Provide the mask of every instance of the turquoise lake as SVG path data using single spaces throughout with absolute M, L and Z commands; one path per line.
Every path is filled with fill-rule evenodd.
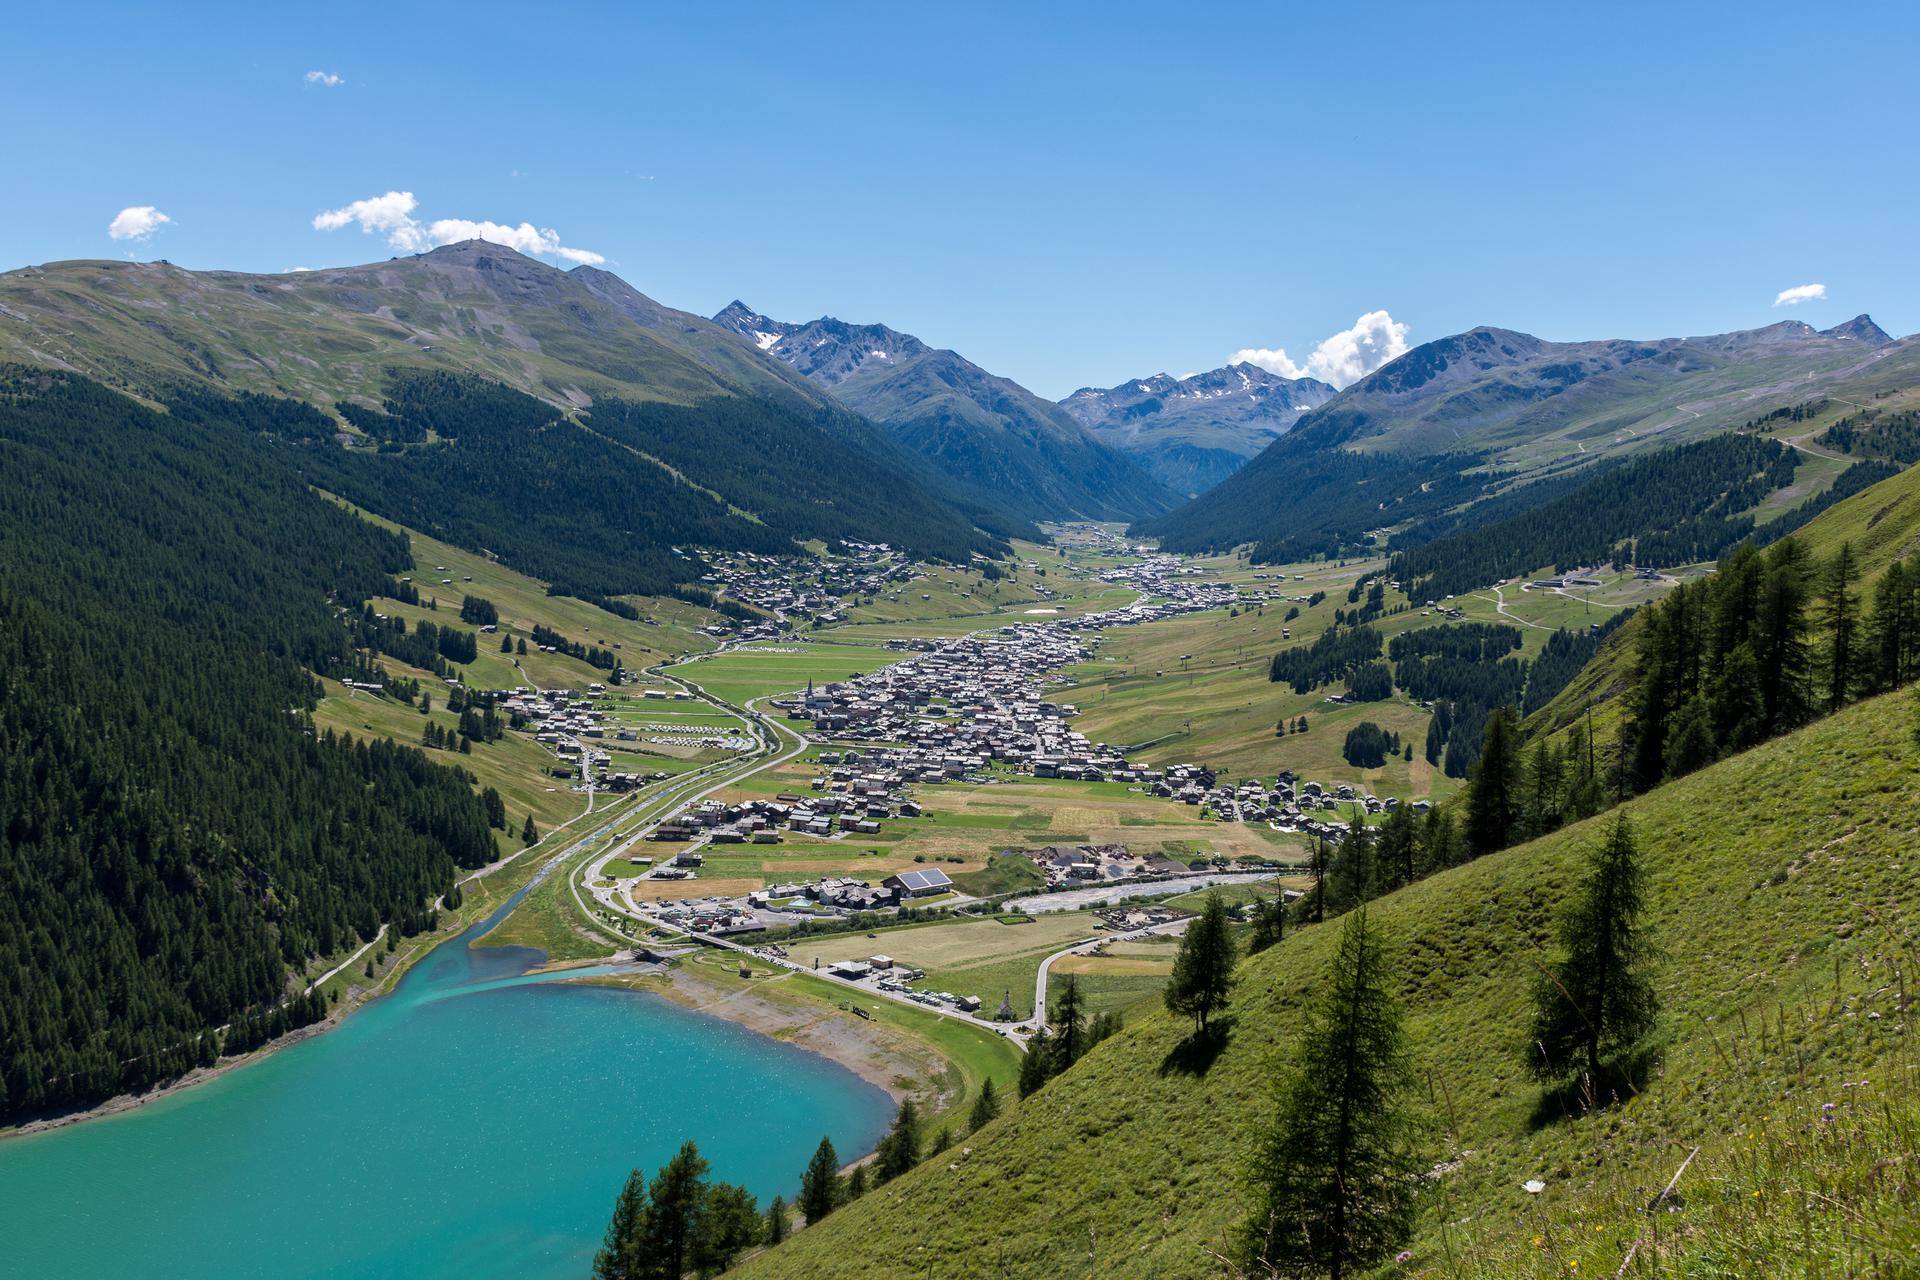
M 631 1167 L 653 1171 L 690 1137 L 724 1180 L 744 1183 L 762 1200 L 794 1194 L 803 1167 L 824 1133 L 846 1157 L 871 1149 L 890 1122 L 888 1095 L 830 1061 L 648 995 L 514 978 L 542 958 L 524 948 L 469 949 L 485 923 L 435 950 L 405 976 L 398 990 L 325 1033 L 201 1085 L 126 1113 L 0 1143 L 0 1274 L 39 1277 L 585 1277 L 619 1187 Z

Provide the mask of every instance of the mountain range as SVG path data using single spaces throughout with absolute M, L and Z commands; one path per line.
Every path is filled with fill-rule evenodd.
M 1060 402 L 1062 408 L 1107 444 L 1131 454 L 1168 487 L 1190 497 L 1213 487 L 1287 432 L 1306 413 L 1334 397 L 1336 388 L 1312 378 L 1289 379 L 1248 363 L 1239 363 L 1178 379 L 1163 372 L 1105 389 L 1082 387 Z
M 1256 556 L 1286 558 L 1360 545 L 1371 530 L 1419 520 L 1623 455 L 1685 443 L 1740 426 L 1785 405 L 1827 395 L 1869 396 L 1881 388 L 1920 382 L 1920 341 L 1893 339 L 1865 315 L 1825 331 L 1792 320 L 1754 330 L 1691 338 L 1554 342 L 1511 330 L 1483 327 L 1422 345 L 1349 386 L 1298 420 L 1292 430 L 1220 485 L 1167 516 L 1136 526 L 1176 549 L 1221 548 L 1249 542 L 1263 544 Z
M 567 272 L 477 239 L 367 266 L 273 275 L 189 271 L 164 263 L 72 261 L 0 274 L 0 360 L 71 371 L 156 404 L 256 395 L 306 409 L 301 434 L 342 440 L 304 443 L 301 463 L 383 515 L 505 557 L 543 578 L 604 594 L 668 591 L 691 566 L 676 556 L 677 544 L 777 552 L 799 539 L 853 537 L 894 543 L 937 558 L 961 559 L 1038 531 L 987 489 L 945 477 L 808 380 L 719 325 L 660 305 L 609 273 L 586 266 Z M 437 414 L 423 396 L 447 402 Z
M 1067 412 L 1007 378 L 992 374 L 952 351 L 934 348 L 917 338 L 878 324 L 856 325 L 827 317 L 803 323 L 778 322 L 735 300 L 714 317 L 714 323 L 751 339 L 758 349 L 826 389 L 848 407 L 886 428 L 898 442 L 929 460 L 944 473 L 1002 496 L 1015 510 L 1032 519 L 1132 519 L 1158 514 L 1175 505 L 1176 495 L 1126 455 L 1100 441 Z

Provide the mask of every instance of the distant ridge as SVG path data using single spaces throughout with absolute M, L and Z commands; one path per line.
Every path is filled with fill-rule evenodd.
M 1249 363 L 1239 363 L 1179 379 L 1163 373 L 1105 388 L 1082 388 L 1060 402 L 1060 406 L 1105 442 L 1126 451 L 1174 491 L 1192 496 L 1213 487 L 1290 429 L 1304 414 L 1335 396 L 1336 388 L 1312 378 L 1289 379 Z
M 1135 519 L 1169 510 L 1177 495 L 1128 457 L 1096 438 L 1068 413 L 1009 379 L 989 373 L 953 351 L 933 348 L 916 337 L 879 324 L 854 325 L 828 316 L 801 324 L 776 321 L 736 300 L 714 316 L 715 323 L 750 340 L 759 350 L 830 391 L 841 402 L 889 430 L 894 438 L 954 479 L 982 487 L 1031 519 Z

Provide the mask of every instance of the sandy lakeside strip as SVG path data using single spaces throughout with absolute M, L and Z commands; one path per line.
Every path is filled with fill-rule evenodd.
M 856 1016 L 814 996 L 789 989 L 782 973 L 756 968 L 754 978 L 745 980 L 711 974 L 682 962 L 669 969 L 633 974 L 599 975 L 577 981 L 656 995 L 699 1013 L 725 1020 L 831 1060 L 887 1092 L 896 1104 L 912 1096 L 927 1116 L 945 1111 L 958 1101 L 965 1086 L 960 1074 L 935 1045 L 908 1032 Z

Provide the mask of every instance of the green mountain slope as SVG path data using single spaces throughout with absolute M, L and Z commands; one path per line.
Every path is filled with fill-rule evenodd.
M 562 271 L 498 246 L 477 240 L 368 266 L 270 276 L 187 271 L 162 263 L 69 262 L 0 274 L 0 357 L 71 370 L 176 410 L 211 396 L 214 416 L 236 395 L 297 400 L 338 421 L 343 450 L 322 427 L 306 431 L 304 465 L 321 485 L 337 485 L 368 509 L 475 549 L 490 549 L 544 579 L 601 592 L 665 592 L 700 573 L 676 547 L 790 551 L 795 540 L 863 537 L 949 561 L 997 549 L 1003 537 L 1034 532 L 994 497 L 946 483 L 917 457 L 739 336 L 700 318 L 663 307 L 602 270 Z
M 412 567 L 406 540 L 325 501 L 239 427 L 208 421 L 184 435 L 176 421 L 77 376 L 0 365 L 0 815 L 0 1120 L 83 1105 L 158 1082 L 208 1060 L 222 1043 L 232 1053 L 326 1013 L 290 981 L 308 959 L 356 947 L 388 922 L 409 927 L 453 884 L 455 867 L 480 867 L 497 856 L 485 809 L 465 773 L 433 764 L 412 746 L 356 746 L 312 729 L 318 671 L 343 678 L 361 670 L 346 624 L 360 602 L 398 591 L 393 576 Z
M 1406 1274 L 1499 1276 L 1612 1274 L 1648 1221 L 1642 1212 L 1696 1143 L 1704 1150 L 1671 1213 L 1661 1215 L 1663 1274 L 1754 1274 L 1705 1265 L 1724 1243 L 1712 1225 L 1752 1209 L 1760 1184 L 1747 1179 L 1755 1129 L 1797 1134 L 1820 1124 L 1823 1102 L 1857 1098 L 1870 1109 L 1911 1083 L 1912 1041 L 1901 1010 L 1920 875 L 1912 850 L 1913 704 L 1905 694 L 1874 700 L 1626 804 L 1650 868 L 1649 932 L 1657 950 L 1665 1064 L 1636 1101 L 1580 1120 L 1535 1126 L 1537 1091 L 1518 1067 L 1530 979 L 1549 951 L 1554 914 L 1603 818 L 1443 873 L 1379 900 L 1371 909 L 1404 952 L 1400 994 L 1434 1126 L 1433 1162 Z M 1179 1051 L 1188 1024 L 1159 1013 L 1122 1033 L 982 1132 L 738 1269 L 740 1277 L 1216 1277 L 1247 1201 L 1240 1178 L 1302 995 L 1320 984 L 1339 929 L 1317 926 L 1240 965 L 1227 1049 L 1197 1075 Z M 1898 1223 L 1825 1215 L 1820 1228 L 1830 1237 L 1899 1230 Z M 1783 1197 L 1773 1211 L 1790 1216 L 1799 1202 Z M 1546 1183 L 1538 1197 L 1521 1189 L 1530 1178 Z
M 1064 410 L 1008 379 L 992 374 L 951 351 L 933 349 L 915 337 L 878 325 L 851 325 L 828 317 L 800 325 L 775 321 L 735 301 L 714 319 L 826 389 L 850 408 L 887 428 L 895 439 L 949 476 L 1001 497 L 1027 518 L 1120 520 L 1158 514 L 1173 505 L 1174 495 L 1126 455 L 1101 443 Z
M 1708 338 L 1554 343 L 1512 331 L 1483 328 L 1423 345 L 1342 391 L 1223 484 L 1184 507 L 1140 527 L 1175 549 L 1219 548 L 1255 541 L 1264 560 L 1356 546 L 1373 529 L 1429 519 L 1508 488 L 1515 479 L 1545 479 L 1618 457 L 1674 446 L 1737 427 L 1776 408 L 1825 395 L 1864 395 L 1920 385 L 1920 340 L 1891 341 L 1865 318 L 1822 332 L 1794 322 Z
M 1819 563 L 1826 563 L 1844 542 L 1852 547 L 1860 574 L 1859 591 L 1862 600 L 1871 599 L 1871 589 L 1890 564 L 1920 551 L 1920 467 L 1910 467 L 1825 509 L 1793 533 Z M 1624 709 L 1618 697 L 1630 687 L 1644 619 L 1636 615 L 1610 635 L 1580 675 L 1546 705 L 1527 719 L 1529 736 L 1560 732 L 1591 712 L 1598 739 L 1610 742 Z
M 686 404 L 726 394 L 779 395 L 819 408 L 825 398 L 717 327 L 662 307 L 599 271 L 566 272 L 485 241 L 470 241 L 380 263 L 276 275 L 186 270 L 164 262 L 70 261 L 0 273 L 0 357 L 73 369 L 107 385 L 147 392 L 183 381 L 295 397 L 324 407 L 344 398 L 379 404 L 390 369 L 460 369 L 561 404 L 584 405 L 605 394 Z

